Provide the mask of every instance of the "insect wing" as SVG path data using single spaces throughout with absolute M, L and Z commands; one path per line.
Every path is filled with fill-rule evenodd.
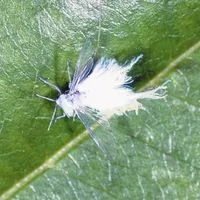
M 86 78 L 88 77 L 88 76 L 92 71 L 94 67 L 95 62 L 94 55 L 94 48 L 92 46 L 91 42 L 87 41 L 86 41 L 82 49 L 81 49 L 79 57 L 76 64 L 75 71 L 73 78 L 73 79 L 70 85 L 70 89 L 72 90 L 82 81 Z
M 88 114 L 86 114 L 86 113 L 79 110 L 76 110 L 76 113 L 78 117 L 83 124 L 87 130 L 92 139 L 101 151 L 106 155 L 107 155 L 107 153 L 104 147 L 96 137 L 91 127 L 92 127 L 92 123 L 93 121 L 96 117 L 97 116 L 92 116 Z

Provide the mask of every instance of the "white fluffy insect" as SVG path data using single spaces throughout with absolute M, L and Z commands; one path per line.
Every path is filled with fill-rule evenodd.
M 113 115 L 122 115 L 129 111 L 135 111 L 137 115 L 139 109 L 143 109 L 142 104 L 137 100 L 144 99 L 159 99 L 164 97 L 166 86 L 163 85 L 155 89 L 143 92 L 133 92 L 131 88 L 126 86 L 133 81 L 131 77 L 127 75 L 127 74 L 134 65 L 143 56 L 141 55 L 133 59 L 129 62 L 127 62 L 123 65 L 119 65 L 115 59 L 103 57 L 96 62 L 93 55 L 83 62 L 84 55 L 84 48 L 77 62 L 74 75 L 72 81 L 68 70 L 69 80 L 69 90 L 62 93 L 60 89 L 55 85 L 40 78 L 41 81 L 53 88 L 60 94 L 56 100 L 44 96 L 38 95 L 37 96 L 47 100 L 55 102 L 56 104 L 48 129 L 49 130 L 53 121 L 63 117 L 78 117 L 88 131 L 91 137 L 102 151 L 104 150 L 96 138 L 91 129 L 88 119 L 99 122 L 106 121 Z M 63 115 L 58 117 L 56 115 L 57 107 L 60 107 L 63 111 Z

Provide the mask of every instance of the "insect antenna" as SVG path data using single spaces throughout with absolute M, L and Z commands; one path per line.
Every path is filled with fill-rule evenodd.
M 50 101 L 55 102 L 56 100 L 50 98 L 37 94 L 36 95 L 37 97 Z
M 62 94 L 61 90 L 55 85 L 47 81 L 40 77 L 38 77 L 39 80 L 52 88 L 56 90 L 59 94 L 60 95 Z M 55 118 L 57 110 L 57 106 L 56 104 L 51 118 L 51 119 L 49 123 L 48 130 L 49 131 L 52 124 Z M 38 94 L 35 95 L 38 97 L 52 102 L 56 102 L 56 100 L 43 96 L 42 96 Z
M 61 90 L 55 85 L 47 81 L 40 77 L 38 77 L 39 80 L 49 86 L 56 90 L 59 94 L 60 96 L 62 94 Z
M 55 118 L 57 110 L 57 106 L 56 104 L 51 118 L 51 119 L 49 123 L 48 129 L 47 130 L 49 131 L 52 124 Z

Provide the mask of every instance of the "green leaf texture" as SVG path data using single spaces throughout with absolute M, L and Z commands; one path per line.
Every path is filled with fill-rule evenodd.
M 28 200 L 87 199 L 200 199 L 200 174 L 199 166 L 200 160 L 200 116 L 199 112 L 200 100 L 199 86 L 200 82 L 200 36 L 200 2 L 196 0 L 191 1 L 185 0 L 180 1 L 160 0 L 151 1 L 147 0 L 141 1 L 64 1 L 6 1 L 2 0 L 0 10 L 0 114 L 0 199 Z M 48 78 L 60 87 L 64 88 L 67 81 L 66 65 L 67 61 L 71 61 L 71 67 L 73 71 L 79 52 L 86 40 L 91 40 L 96 46 L 99 26 L 101 20 L 101 34 L 99 48 L 99 56 L 115 57 L 119 62 L 123 62 L 143 52 L 145 58 L 137 64 L 131 72 L 135 80 L 134 85 L 135 89 L 143 90 L 169 80 L 166 99 L 158 100 L 146 100 L 142 102 L 147 110 L 139 112 L 139 116 L 132 112 L 125 116 L 119 117 L 113 116 L 110 120 L 110 128 L 96 127 L 95 132 L 98 138 L 105 146 L 110 156 L 108 160 L 88 136 L 80 122 L 69 119 L 64 119 L 57 122 L 47 131 L 48 124 L 54 108 L 53 104 L 37 98 L 36 93 L 56 99 L 56 93 L 39 82 L 37 78 L 42 77 Z

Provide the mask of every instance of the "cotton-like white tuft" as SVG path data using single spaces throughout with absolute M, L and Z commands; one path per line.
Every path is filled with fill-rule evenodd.
M 138 114 L 138 110 L 144 108 L 137 100 L 146 98 L 151 99 L 156 99 L 163 98 L 163 95 L 158 92 L 166 88 L 166 86 L 161 86 L 155 89 L 148 91 L 139 93 L 135 93 L 126 85 L 132 82 L 132 78 L 129 76 L 127 74 L 132 67 L 142 56 L 137 57 L 137 58 L 126 64 L 121 66 L 117 63 L 115 59 L 101 58 L 96 64 L 92 73 L 83 81 L 77 86 L 77 91 L 79 91 L 81 95 L 76 104 L 85 107 L 89 107 L 93 109 L 98 110 L 101 114 L 101 115 L 105 117 L 109 117 L 114 114 L 120 115 L 124 114 L 124 112 L 132 110 L 136 111 Z

